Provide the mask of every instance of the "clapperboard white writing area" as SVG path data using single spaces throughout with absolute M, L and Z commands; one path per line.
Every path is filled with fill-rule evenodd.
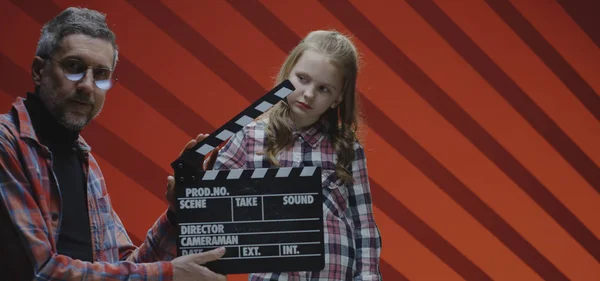
M 295 89 L 287 79 L 265 95 L 191 149 L 185 151 L 172 165 L 174 169 L 176 182 L 175 193 L 177 203 L 178 239 L 177 237 L 178 255 L 184 255 L 202 252 L 222 246 L 226 248 L 226 253 L 223 258 L 205 265 L 213 271 L 224 274 L 267 272 L 306 271 L 316 271 L 324 268 L 324 244 L 321 177 L 321 167 L 295 167 L 243 170 L 215 170 L 203 171 L 201 165 L 205 155 L 279 101 L 284 100 Z

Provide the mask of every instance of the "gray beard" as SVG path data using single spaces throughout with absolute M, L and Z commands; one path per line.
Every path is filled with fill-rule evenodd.
M 94 115 L 90 114 L 86 116 L 78 115 L 72 113 L 66 110 L 65 105 L 65 100 L 59 100 L 53 90 L 47 91 L 42 85 L 40 88 L 40 97 L 44 105 L 56 120 L 60 124 L 69 130 L 79 132 L 92 120 L 100 113 L 100 109 L 96 115 Z

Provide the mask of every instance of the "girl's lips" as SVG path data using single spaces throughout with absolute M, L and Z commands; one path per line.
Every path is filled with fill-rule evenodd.
M 308 105 L 302 102 L 297 102 L 300 107 L 306 109 L 311 109 L 313 108 Z

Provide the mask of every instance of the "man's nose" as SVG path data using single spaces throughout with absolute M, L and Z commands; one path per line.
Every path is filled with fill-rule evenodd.
M 82 90 L 85 90 L 85 92 L 90 92 L 94 90 L 94 74 L 92 69 L 87 69 L 83 78 L 77 83 L 77 87 Z

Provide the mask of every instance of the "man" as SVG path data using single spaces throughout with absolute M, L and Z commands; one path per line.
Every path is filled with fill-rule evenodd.
M 175 258 L 175 244 L 176 227 L 173 200 L 168 211 L 161 215 L 148 233 L 146 241 L 138 248 L 132 244 L 120 220 L 112 208 L 101 171 L 88 146 L 79 133 L 101 110 L 108 90 L 112 87 L 112 74 L 117 62 L 118 52 L 114 34 L 108 27 L 103 14 L 88 9 L 68 8 L 46 24 L 43 28 L 31 69 L 36 91 L 28 94 L 26 99 L 18 98 L 9 113 L 0 116 L 0 278 L 6 280 L 226 280 L 225 276 L 213 273 L 201 264 L 220 258 L 224 253 L 224 249 Z M 170 179 L 168 197 L 172 198 L 172 179 Z

